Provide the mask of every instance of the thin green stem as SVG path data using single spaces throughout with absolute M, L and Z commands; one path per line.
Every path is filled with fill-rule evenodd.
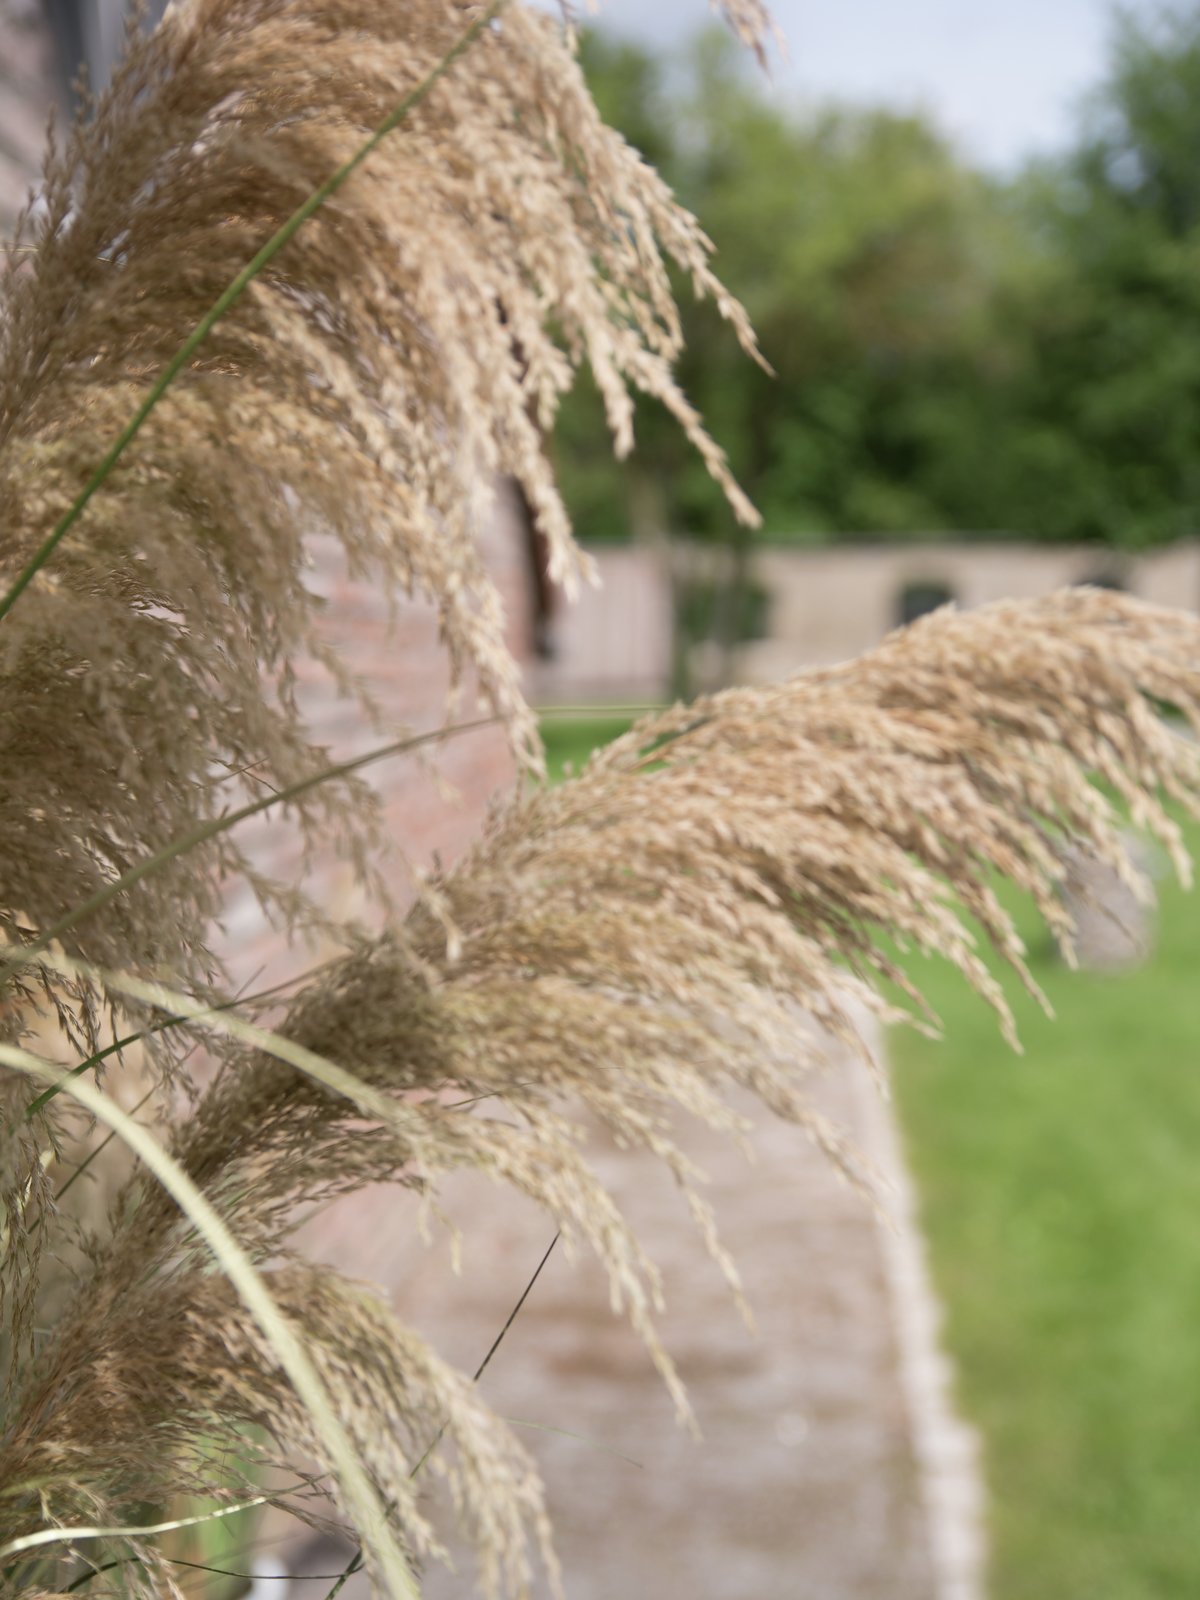
M 667 707 L 663 702 L 648 703 L 622 704 L 558 705 L 536 708 L 536 714 L 539 720 L 558 717 L 566 717 L 575 720 L 594 720 L 603 721 L 626 716 L 635 717 L 666 711 Z
M 276 792 L 261 797 L 233 811 L 198 824 L 91 895 L 26 946 L 22 947 L 16 958 L 0 966 L 0 986 L 37 955 L 119 895 L 181 855 L 274 806 L 297 799 L 323 783 L 354 772 L 391 755 L 405 753 L 426 744 L 498 723 L 502 718 L 496 714 L 395 741 L 347 761 L 330 766 Z
M 282 789 L 260 797 L 238 809 L 197 825 L 101 888 L 22 949 L 16 958 L 0 966 L 0 988 L 36 955 L 116 897 L 189 850 L 208 841 L 253 816 L 297 798 L 324 783 L 352 773 L 378 761 L 462 733 L 480 730 L 503 720 L 497 713 L 385 744 L 361 756 L 333 765 Z M 555 707 L 538 714 L 542 717 L 577 716 L 587 708 Z M 633 712 L 647 708 L 605 708 L 603 715 Z
M 80 1163 L 64 1182 L 53 1198 L 54 1208 L 58 1207 L 66 1194 L 100 1156 L 116 1136 L 115 1132 L 110 1131 L 100 1142 Z M 155 1093 L 156 1086 L 152 1085 L 141 1097 L 131 1110 L 130 1115 L 135 1118 Z M 27 1117 L 34 1114 L 32 1105 L 26 1112 Z M 40 1213 L 38 1222 L 46 1213 Z M 76 1069 L 72 1076 L 83 1068 Z
M 297 798 L 324 783 L 352 773 L 389 756 L 406 753 L 427 744 L 490 726 L 503 720 L 498 714 L 494 714 L 391 742 L 345 762 L 335 764 L 282 789 L 260 797 L 238 809 L 197 825 L 101 888 L 22 949 L 17 957 L 0 966 L 0 989 L 19 968 L 116 897 L 189 850 L 208 841 L 253 816 Z M 538 714 L 543 717 L 579 716 L 587 708 L 555 707 Z M 603 716 L 647 708 L 605 708 Z M 84 1065 L 94 1065 L 96 1057 Z
M 210 1009 L 215 1013 L 243 1005 L 255 1004 L 308 979 L 332 965 L 339 957 L 318 964 L 291 978 L 251 995 L 239 996 Z M 102 1052 L 71 1069 L 67 1077 L 75 1076 L 98 1062 L 107 1053 L 130 1045 L 151 1034 L 197 1019 L 183 1014 L 176 1014 L 149 1028 L 127 1036 Z M 103 1152 L 116 1135 L 111 1131 L 89 1153 L 65 1180 L 54 1197 L 54 1206 L 58 1206 L 66 1194 Z M 155 1093 L 157 1086 L 152 1084 L 132 1109 L 131 1115 L 135 1116 Z M 26 1119 L 30 1118 L 47 1098 L 43 1093 L 26 1110 Z M 194 1045 L 183 1059 L 187 1059 L 198 1046 Z
M 152 385 L 144 399 L 90 477 L 81 492 L 25 566 L 0 603 L 2 621 L 85 510 L 173 382 L 224 315 L 238 301 L 254 279 L 423 99 L 502 9 L 507 0 L 492 0 L 430 72 L 407 94 L 354 154 L 295 210 L 220 295 Z
M 198 825 L 99 890 L 21 950 L 19 957 L 0 967 L 0 988 L 24 965 L 104 905 L 180 855 L 274 805 L 289 802 L 322 783 L 350 773 L 376 761 L 461 732 L 475 731 L 500 721 L 497 714 L 391 742 L 352 760 L 331 766 L 292 785 L 259 798 L 230 813 Z M 176 1015 L 121 1038 L 73 1066 L 59 1082 L 37 1095 L 25 1110 L 26 1121 L 44 1109 L 68 1081 L 99 1065 L 102 1061 L 150 1035 L 198 1018 L 193 1015 Z M 541 713 L 542 717 L 577 716 L 587 708 L 555 707 Z M 294 978 L 252 997 L 250 1001 L 261 999 L 300 980 Z M 235 999 L 207 1009 L 204 1016 L 231 1009 L 242 1001 Z M 615 715 L 614 708 L 606 708 L 600 715 Z M 621 712 L 645 708 L 622 707 Z M 77 1171 L 64 1188 L 80 1176 Z
M 252 1005 L 305 981 L 332 965 L 338 958 L 334 957 L 295 976 L 251 995 L 237 995 L 210 1008 L 198 1016 L 187 1014 L 174 1014 L 117 1040 L 75 1065 L 64 1076 L 64 1080 L 78 1076 L 113 1055 L 148 1037 L 186 1023 L 193 1023 L 210 1014 L 215 1015 L 242 1005 Z M 26 1121 L 36 1115 L 57 1092 L 60 1086 L 53 1086 L 30 1102 L 25 1111 Z M 102 1146 L 96 1149 L 66 1182 L 56 1198 L 56 1202 L 101 1150 Z
M 500 1331 L 473 1375 L 474 1383 L 480 1380 L 530 1295 L 560 1238 L 560 1230 L 556 1232 Z M 326 1600 L 335 1600 L 351 1576 L 362 1568 L 363 1554 L 360 1548 L 347 1564 L 326 1596 Z M 443 1425 L 409 1474 L 411 1480 L 417 1476 L 444 1436 L 445 1430 Z
M 502 1415 L 501 1420 L 512 1426 L 521 1427 L 558 1436 L 576 1441 L 602 1453 L 612 1456 L 640 1470 L 644 1470 L 644 1464 L 632 1457 L 602 1441 L 574 1431 L 522 1418 Z

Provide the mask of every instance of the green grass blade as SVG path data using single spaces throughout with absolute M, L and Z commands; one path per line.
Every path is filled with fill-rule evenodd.
M 116 896 L 191 849 L 263 811 L 296 798 L 321 784 L 351 773 L 388 756 L 405 753 L 427 743 L 493 725 L 501 719 L 493 715 L 389 743 L 343 763 L 339 763 L 283 789 L 265 795 L 232 812 L 198 825 L 122 875 L 70 912 L 0 968 L 0 987 L 19 969 Z M 184 999 L 187 1010 L 148 1029 L 141 1030 L 118 1040 L 72 1067 L 65 1076 L 79 1076 L 118 1051 L 154 1032 L 217 1013 L 235 1003 L 197 1010 L 194 1002 Z M 59 1086 L 51 1086 L 26 1107 L 26 1117 L 37 1114 L 54 1098 Z M 539 714 L 544 717 L 580 718 L 581 707 L 556 707 Z M 646 708 L 621 707 L 622 713 Z M 614 715 L 612 708 L 605 708 L 604 716 Z
M 356 1105 L 362 1113 L 420 1139 L 420 1118 L 335 1063 L 276 1032 L 229 1013 L 221 1013 L 163 985 L 141 980 L 127 974 L 102 970 L 55 955 L 43 957 L 45 965 L 65 976 L 97 979 L 117 993 L 190 1020 L 206 1020 L 215 1029 L 310 1076 Z M 55 1094 L 72 1091 L 72 1086 L 83 1080 L 75 1068 L 63 1077 L 60 1067 L 54 1067 L 49 1087 Z
M 161 1023 L 127 1036 L 71 1069 L 70 1076 L 76 1076 L 117 1050 L 127 1047 L 150 1035 L 182 1024 L 192 1019 L 177 1015 L 164 1019 Z M 230 1009 L 237 1005 L 257 1003 L 301 982 L 332 965 L 333 960 L 323 962 L 303 973 L 251 995 L 237 997 L 212 1008 L 214 1012 Z M 67 1192 L 83 1177 L 89 1168 L 102 1154 L 115 1135 L 111 1131 L 84 1158 L 65 1180 L 54 1196 L 54 1206 L 59 1206 Z M 26 1108 L 27 1119 L 37 1112 L 50 1094 L 48 1089 Z M 153 1084 L 131 1110 L 135 1116 L 157 1090 Z
M 589 1448 L 616 1458 L 640 1470 L 644 1470 L 644 1464 L 603 1441 L 568 1429 L 513 1416 L 502 1416 L 501 1420 L 510 1425 L 558 1436 L 581 1443 Z
M 200 1016 L 176 1014 L 119 1038 L 70 1068 L 65 1077 L 79 1076 L 114 1055 L 145 1039 L 192 1021 L 201 1020 L 204 1015 L 216 1015 L 242 1005 L 255 1004 L 306 981 L 334 964 L 337 958 L 333 958 L 268 988 L 249 995 L 239 995 L 211 1006 Z M 25 1112 L 26 1121 L 37 1113 L 57 1094 L 57 1087 L 45 1091 L 31 1102 Z M 100 1153 L 97 1148 L 80 1166 L 55 1197 L 57 1202 L 94 1157 Z
M 342 763 L 334 764 L 293 784 L 259 797 L 236 810 L 198 824 L 97 891 L 22 949 L 19 955 L 0 966 L 0 988 L 23 965 L 121 894 L 182 855 L 256 815 L 300 797 L 323 784 L 351 774 L 392 755 L 405 754 L 428 744 L 492 726 L 503 720 L 497 713 L 390 742 Z M 574 718 L 581 715 L 581 707 L 561 707 L 543 711 L 539 716 Z M 639 708 L 621 707 L 621 713 Z M 611 708 L 606 708 L 605 715 L 613 715 Z
M 233 1236 L 212 1204 L 158 1140 L 85 1077 L 62 1086 L 88 1111 L 115 1131 L 168 1191 L 200 1235 L 271 1346 L 328 1451 L 349 1510 L 364 1540 L 374 1553 L 394 1600 L 419 1600 L 419 1590 L 405 1558 L 388 1525 L 387 1514 L 331 1402 L 324 1385 L 289 1320 L 280 1312 L 255 1266 Z M 53 1082 L 58 1068 L 14 1046 L 0 1046 L 0 1061 L 35 1078 Z M 0 1559 L 31 1546 L 17 1540 L 0 1547 Z M 23 1536 L 36 1541 L 37 1534 Z
M 0 601 L 0 620 L 3 620 L 100 489 L 177 376 L 228 310 L 237 302 L 254 279 L 402 121 L 417 106 L 502 9 L 506 0 L 494 0 L 465 30 L 432 70 L 403 98 L 355 153 L 299 206 L 221 294 L 158 377 L 125 428 L 120 433 L 73 503 L 43 542 Z
M 180 856 L 274 806 L 292 801 L 322 784 L 354 772 L 391 755 L 402 754 L 438 740 L 493 725 L 502 719 L 494 715 L 394 741 L 347 761 L 330 766 L 277 791 L 264 795 L 235 810 L 197 825 L 104 886 L 56 922 L 0 968 L 0 986 L 29 961 L 119 895 Z

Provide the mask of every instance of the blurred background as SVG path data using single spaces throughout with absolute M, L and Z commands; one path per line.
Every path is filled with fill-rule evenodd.
M 673 425 L 650 404 L 638 406 L 636 455 L 614 464 L 596 394 L 584 383 L 549 441 L 579 536 L 595 557 L 604 583 L 568 609 L 548 584 L 526 506 L 505 491 L 490 546 L 533 697 L 549 711 L 545 728 L 554 775 L 627 724 L 625 708 L 846 659 L 929 609 L 1099 582 L 1177 606 L 1200 606 L 1200 5 L 1096 0 L 780 0 L 774 8 L 789 48 L 766 80 L 693 0 L 609 0 L 582 42 L 583 63 L 601 110 L 667 179 L 715 240 L 717 271 L 750 312 L 773 377 L 744 360 L 718 314 L 679 285 L 686 340 L 681 379 L 764 518 L 759 534 L 740 529 Z M 1197 903 L 1161 880 L 1155 911 L 1100 919 L 1083 972 L 1068 972 L 1023 906 L 1013 905 L 1058 1022 L 1015 998 L 1026 1055 L 1009 1057 L 989 1016 L 937 965 L 915 971 L 947 1025 L 944 1045 L 901 1031 L 888 1039 L 896 1107 L 883 1112 L 854 1062 L 833 1061 L 821 1100 L 894 1178 L 893 1233 L 789 1134 L 767 1130 L 757 1169 L 709 1143 L 696 1146 L 761 1327 L 750 1341 L 670 1195 L 619 1151 L 596 1157 L 668 1272 L 669 1335 L 707 1442 L 677 1430 L 657 1380 L 586 1269 L 553 1256 L 484 1382 L 544 1463 L 570 1594 L 591 1600 L 1031 1600 L 1171 1600 L 1200 1590 L 1200 1109 Z M 464 1182 L 446 1201 L 464 1231 L 464 1275 L 450 1273 L 444 1239 L 427 1251 L 392 1195 L 313 1224 L 310 1246 L 389 1289 L 406 1317 L 469 1370 L 489 1346 L 548 1243 L 541 1220 Z M 0 0 L 0 235 L 36 172 L 45 117 L 84 60 L 103 82 L 119 35 L 122 0 Z M 427 726 L 443 715 L 445 687 L 433 618 L 405 607 L 398 649 L 377 595 L 321 563 L 334 637 L 398 719 Z M 454 855 L 513 776 L 501 739 L 447 755 L 458 799 L 399 766 L 379 776 L 390 825 L 417 859 Z M 208 1565 L 259 1564 L 261 1594 L 322 1597 L 347 1548 L 268 1529 Z M 339 749 L 367 737 L 314 680 L 306 703 Z M 233 904 L 234 971 L 283 958 Z M 429 1579 L 433 1600 L 471 1592 L 464 1574 Z M 277 831 L 263 830 L 266 865 L 289 869 Z M 216 1573 L 192 1578 L 195 1595 L 223 1593 Z M 329 865 L 328 893 L 348 893 L 343 868 Z
M 760 537 L 739 531 L 697 459 L 653 405 L 640 408 L 638 454 L 619 470 L 609 460 L 594 394 L 572 399 L 554 443 L 579 536 L 598 551 L 608 593 L 562 630 L 560 669 L 545 690 L 575 694 L 607 673 L 682 692 L 848 657 L 932 605 L 1043 591 L 1071 581 L 1103 582 L 1183 604 L 1200 603 L 1195 552 L 1200 341 L 1200 8 L 1139 4 L 1116 11 L 1100 0 L 967 7 L 949 0 L 776 7 L 791 52 L 768 83 L 719 28 L 689 33 L 695 10 L 682 2 L 648 9 L 617 1 L 585 44 L 584 61 L 601 109 L 669 180 L 715 240 L 717 270 L 749 310 L 774 378 L 744 361 L 713 307 L 684 301 L 684 383 L 765 519 Z M 648 622 L 623 652 L 599 616 L 641 604 Z
M 604 450 L 595 395 L 573 396 L 553 444 L 572 512 L 605 580 L 556 631 L 557 657 L 539 668 L 546 701 L 685 694 L 847 659 L 926 610 L 1097 582 L 1189 609 L 1200 605 L 1200 5 L 1064 0 L 965 5 L 954 0 L 787 0 L 774 8 L 790 49 L 767 83 L 718 28 L 696 30 L 690 5 L 613 0 L 583 56 L 600 108 L 664 174 L 712 235 L 719 274 L 748 307 L 774 378 L 744 361 L 713 308 L 682 298 L 685 384 L 764 518 L 761 534 L 741 531 L 664 416 L 642 405 L 636 457 L 616 470 Z M 782 1541 L 771 1578 L 705 1579 L 702 1594 L 947 1597 L 1180 1596 L 1200 1585 L 1200 1371 L 1194 1336 L 1200 1304 L 1200 1018 L 1195 977 L 1200 925 L 1195 902 L 1160 877 L 1157 908 L 1144 919 L 1095 879 L 1087 889 L 1085 970 L 1069 972 L 1026 907 L 1010 900 L 1057 1019 L 1014 997 L 1026 1054 L 1012 1059 L 985 1013 L 937 965 L 913 968 L 945 1024 L 944 1044 L 899 1029 L 888 1038 L 896 1129 L 915 1188 L 912 1258 L 874 1278 L 829 1196 L 792 1235 L 802 1261 L 771 1281 L 788 1305 L 773 1363 L 805 1378 L 788 1414 L 809 1419 L 807 1438 L 774 1460 L 750 1426 L 740 1456 L 764 1507 L 781 1480 L 791 1487 L 794 1542 Z M 855 1342 L 863 1317 L 885 1318 L 893 1343 L 873 1358 Z M 577 756 L 592 738 L 550 722 L 549 734 Z M 837 1108 L 861 1137 L 869 1133 L 861 1098 Z M 954 1364 L 941 1389 L 922 1381 L 946 1353 Z M 831 1326 L 820 1318 L 820 1292 L 837 1297 Z M 857 1377 L 839 1384 L 839 1356 Z

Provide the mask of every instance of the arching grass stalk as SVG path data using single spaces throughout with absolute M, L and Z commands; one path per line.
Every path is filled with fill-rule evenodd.
M 101 1527 L 91 1526 L 46 1528 L 13 1539 L 0 1547 L 0 1560 L 50 1545 L 103 1539 L 147 1536 L 205 1524 L 267 1503 L 272 1496 L 262 1494 L 228 1505 L 223 1505 L 205 1513 L 138 1526 Z
M 223 1014 L 159 983 L 148 983 L 124 973 L 114 973 L 52 954 L 43 957 L 44 965 L 67 977 L 99 980 L 113 992 L 192 1020 L 207 1020 L 218 1031 L 313 1078 L 335 1094 L 350 1100 L 363 1115 L 374 1118 L 419 1138 L 419 1123 L 399 1104 L 326 1057 L 278 1033 L 231 1014 Z M 63 1077 L 55 1067 L 50 1086 L 54 1093 L 71 1092 L 73 1084 L 83 1080 L 74 1070 Z
M 509 1315 L 473 1375 L 473 1383 L 479 1381 L 519 1315 L 561 1237 L 560 1229 L 554 1235 Z M 363 1565 L 363 1551 L 361 1546 L 337 1577 L 325 1600 L 336 1600 L 347 1582 Z M 446 1430 L 442 1427 L 412 1469 L 409 1477 L 415 1480 L 440 1443 Z
M 0 988 L 19 969 L 112 900 L 180 856 L 264 811 L 298 798 L 322 784 L 357 771 L 389 756 L 401 754 L 454 735 L 484 728 L 503 720 L 495 714 L 394 741 L 357 757 L 330 766 L 227 813 L 196 825 L 104 886 L 57 921 L 0 968 Z
M 199 1016 L 176 1014 L 119 1038 L 71 1067 L 65 1076 L 77 1076 L 147 1038 L 185 1024 L 203 1019 L 203 1013 Z M 207 1009 L 213 1015 L 244 1005 L 256 1004 L 314 977 L 334 963 L 335 957 L 268 988 L 249 995 L 236 995 Z M 34 1099 L 25 1110 L 26 1120 L 37 1114 L 58 1090 L 46 1090 Z M 56 1198 L 60 1199 L 73 1182 L 82 1174 L 89 1162 L 100 1153 L 96 1149 L 66 1182 Z
M 443 57 L 402 100 L 346 162 L 306 198 L 226 288 L 169 361 L 126 426 L 122 430 L 73 502 L 0 600 L 0 621 L 5 617 L 82 514 L 166 392 L 223 316 L 234 306 L 252 282 L 316 212 L 320 210 L 391 132 L 395 130 L 501 11 L 507 0 L 492 0 L 485 10 L 467 27 Z
M 330 1400 L 325 1387 L 289 1320 L 280 1312 L 253 1263 L 206 1196 L 162 1145 L 97 1086 L 82 1078 L 64 1084 L 65 1091 L 118 1134 L 169 1193 L 209 1247 L 222 1270 L 266 1338 L 329 1453 L 344 1496 L 395 1600 L 419 1600 L 419 1590 L 404 1556 L 389 1527 L 387 1514 Z M 36 1079 L 53 1082 L 57 1068 L 20 1048 L 0 1045 L 0 1062 Z M 46 1530 L 0 1546 L 0 1559 L 39 1542 L 49 1542 L 45 1535 L 58 1536 L 58 1530 Z
M 498 724 L 504 719 L 498 713 L 386 743 L 362 755 L 328 767 L 221 816 L 198 824 L 97 891 L 22 949 L 19 956 L 0 966 L 0 989 L 15 972 L 116 897 L 182 855 L 256 815 L 300 797 L 327 782 L 351 774 L 388 757 L 403 754 L 426 745 Z M 546 717 L 578 717 L 589 714 L 587 707 L 562 706 L 540 713 Z M 634 715 L 657 708 L 641 706 L 605 708 L 604 715 Z M 114 1045 L 79 1066 L 82 1071 L 133 1039 Z

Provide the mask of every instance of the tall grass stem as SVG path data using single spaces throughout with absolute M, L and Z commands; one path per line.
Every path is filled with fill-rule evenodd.
M 316 212 L 333 196 L 391 132 L 395 130 L 501 11 L 507 0 L 492 0 L 425 77 L 404 97 L 354 154 L 300 205 L 229 284 L 168 363 L 73 502 L 0 600 L 1 622 L 80 517 L 174 381 L 225 314 L 235 305 L 252 282 Z

